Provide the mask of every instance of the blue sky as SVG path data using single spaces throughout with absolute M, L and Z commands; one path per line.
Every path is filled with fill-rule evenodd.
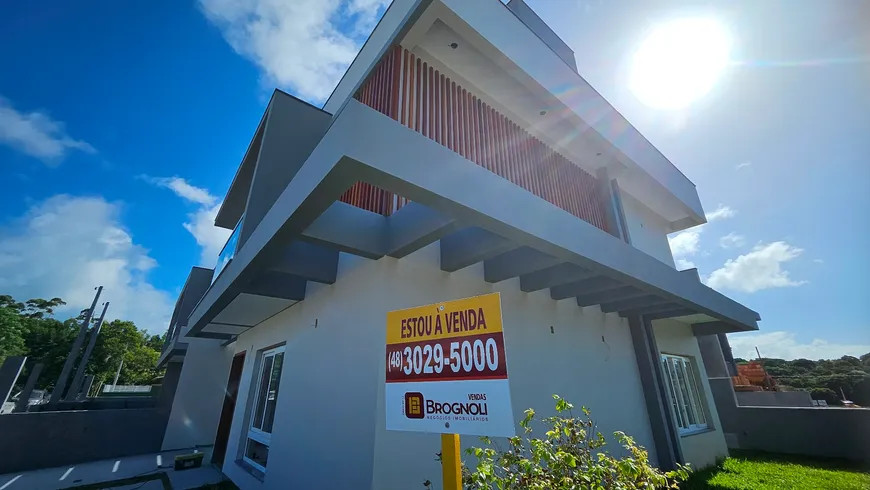
M 34 296 L 62 296 L 75 309 L 89 303 L 93 285 L 104 284 L 111 314 L 132 319 L 153 332 L 163 332 L 177 294 L 192 264 L 212 266 L 228 232 L 211 227 L 214 213 L 242 157 L 273 88 L 277 86 L 317 103 L 327 96 L 387 3 L 380 0 L 204 0 L 197 2 L 12 3 L 0 21 L 0 163 L 4 177 L 0 201 L 0 291 L 25 299 Z M 708 224 L 672 238 L 672 247 L 682 265 L 694 264 L 708 283 L 763 314 L 762 333 L 732 338 L 739 355 L 758 344 L 764 355 L 825 357 L 870 351 L 870 303 L 867 298 L 870 191 L 870 38 L 862 33 L 855 1 L 667 2 L 528 1 L 575 50 L 580 72 L 696 184 L 708 214 L 719 211 Z M 712 92 L 683 111 L 662 111 L 643 106 L 628 90 L 627 66 L 645 31 L 658 23 L 684 15 L 712 17 L 726 25 L 733 37 L 732 64 Z

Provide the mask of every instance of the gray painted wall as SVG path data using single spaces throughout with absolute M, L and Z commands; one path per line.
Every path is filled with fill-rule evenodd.
M 225 197 L 215 219 L 216 226 L 231 230 L 235 227 L 244 212 L 250 191 L 257 159 L 259 153 L 263 135 L 263 120 L 258 126 L 254 136 Z
M 730 375 L 723 357 L 719 340 L 717 335 L 704 335 L 697 337 L 698 345 L 704 364 L 708 378 L 728 378 Z
M 735 392 L 736 399 L 739 406 L 772 407 L 813 407 L 812 398 L 808 392 L 794 391 L 796 392 Z
M 275 202 L 324 135 L 332 119 L 331 115 L 309 104 L 277 90 L 273 97 L 267 116 L 264 134 L 253 176 L 253 181 L 246 205 L 244 221 L 239 239 L 239 248 L 243 245 L 256 227 Z
M 729 448 L 735 448 L 820 457 L 842 458 L 860 461 L 870 461 L 870 409 L 779 407 L 737 407 L 730 378 L 709 379 Z
M 167 415 L 158 409 L 123 409 L 117 410 L 70 411 L 37 413 L 14 413 L 0 416 L 0 447 L 4 448 L 0 460 L 0 474 L 10 473 L 159 451 Z
M 192 338 L 177 382 L 176 395 L 171 402 L 172 410 L 165 428 L 161 428 L 161 435 L 165 432 L 162 445 L 164 450 L 170 450 L 210 445 L 214 442 L 223 402 L 233 353 L 232 349 L 224 348 L 218 340 Z

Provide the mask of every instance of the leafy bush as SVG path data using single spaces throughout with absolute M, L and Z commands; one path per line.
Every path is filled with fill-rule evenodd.
M 536 415 L 533 409 L 526 410 L 524 420 L 520 422 L 525 437 L 516 436 L 508 439 L 508 448 L 504 451 L 492 439 L 481 437 L 484 447 L 468 449 L 468 453 L 477 456 L 477 467 L 473 471 L 463 468 L 464 486 L 469 489 L 535 489 L 572 490 L 587 489 L 604 490 L 678 488 L 678 483 L 688 478 L 688 468 L 682 465 L 675 471 L 663 472 L 650 464 L 647 451 L 635 443 L 633 438 L 621 432 L 613 434 L 629 455 L 617 458 L 602 449 L 608 444 L 591 419 L 589 410 L 582 408 L 583 417 L 574 417 L 572 410 L 574 406 L 555 394 L 557 415 L 541 419 L 548 428 L 544 439 L 533 438 L 531 425 Z

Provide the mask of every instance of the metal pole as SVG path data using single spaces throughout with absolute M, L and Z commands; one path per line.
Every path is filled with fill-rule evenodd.
M 122 356 L 121 360 L 113 381 L 112 386 L 112 392 L 115 392 L 115 390 L 124 361 L 123 358 L 124 353 Z M 125 353 L 126 353 L 126 347 L 124 352 Z
M 78 354 L 81 349 L 87 329 L 89 325 L 103 287 L 99 286 L 95 295 L 92 305 L 86 314 L 78 335 L 75 340 L 69 353 L 57 382 L 53 390 L 48 404 L 50 408 L 56 407 L 61 398 L 66 387 L 67 381 Z
M 29 404 L 29 400 L 34 389 L 35 385 L 44 366 L 42 363 L 37 363 L 32 368 L 23 390 L 19 395 L 19 399 L 15 409 L 16 412 L 20 412 L 27 411 Z
M 93 385 L 94 379 L 94 375 L 88 375 L 84 378 L 82 386 L 81 395 L 78 399 L 87 398 L 91 389 Z
M 89 341 L 72 382 L 64 400 L 69 401 L 76 400 L 81 389 L 83 380 L 85 376 L 86 367 L 93 350 L 103 322 L 109 303 L 110 302 L 104 302 L 103 309 L 99 319 L 91 330 Z

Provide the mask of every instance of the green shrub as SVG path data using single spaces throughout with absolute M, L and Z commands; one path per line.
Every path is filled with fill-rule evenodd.
M 478 458 L 475 470 L 463 469 L 464 486 L 468 489 L 491 489 L 508 490 L 517 489 L 566 490 L 583 489 L 606 490 L 676 488 L 679 482 L 688 478 L 688 468 L 682 465 L 675 471 L 663 472 L 650 464 L 647 451 L 635 443 L 633 438 L 621 432 L 615 432 L 614 436 L 629 455 L 617 458 L 603 449 L 607 443 L 590 418 L 590 411 L 582 407 L 583 417 L 574 417 L 572 410 L 574 406 L 555 394 L 557 415 L 541 419 L 548 429 L 544 439 L 533 438 L 531 424 L 535 417 L 534 409 L 526 410 L 524 420 L 519 423 L 525 432 L 524 437 L 516 436 L 508 439 L 508 449 L 502 450 L 497 443 L 486 437 L 480 438 L 485 447 L 468 449 L 468 453 Z

